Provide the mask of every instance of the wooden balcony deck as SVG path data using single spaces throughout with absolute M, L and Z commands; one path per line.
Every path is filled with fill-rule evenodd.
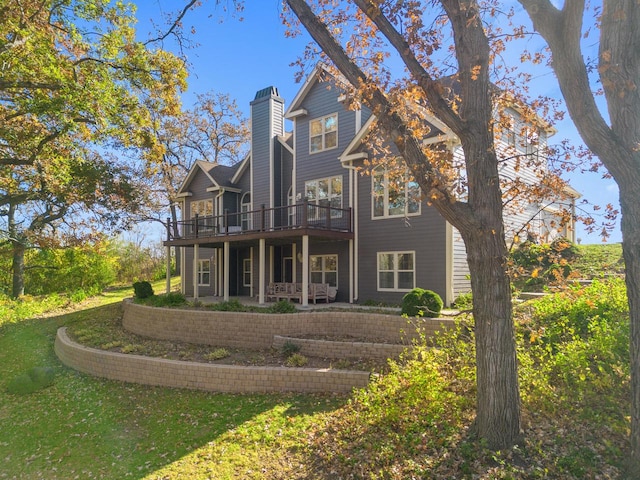
M 168 221 L 165 246 L 180 246 L 218 244 L 230 241 L 248 241 L 263 238 L 276 238 L 297 237 L 305 235 L 338 239 L 353 239 L 352 210 L 312 204 L 304 202 L 295 205 L 255 210 L 246 212 L 231 213 L 215 216 L 196 216 L 192 219 L 175 222 Z

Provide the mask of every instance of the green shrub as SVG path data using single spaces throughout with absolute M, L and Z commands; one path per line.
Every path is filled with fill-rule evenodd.
M 295 313 L 297 310 L 294 304 L 286 300 L 281 300 L 276 303 L 268 307 L 268 313 Z
M 401 314 L 413 317 L 428 317 L 433 318 L 438 317 L 443 307 L 443 302 L 440 296 L 436 293 L 432 291 L 419 288 L 415 288 L 404 296 L 402 302 L 402 307 Z
M 232 300 L 220 302 L 220 303 L 213 304 L 209 307 L 211 310 L 218 311 L 241 312 L 247 311 L 246 307 L 240 303 L 237 299 L 232 299 Z
M 143 299 L 150 297 L 154 295 L 153 289 L 151 285 L 148 281 L 141 281 L 133 283 L 134 295 L 135 293 L 136 298 Z
M 548 244 L 537 244 L 531 241 L 527 241 L 520 244 L 510 253 L 511 277 L 514 284 L 525 291 L 538 291 L 548 284 L 561 284 L 573 276 L 573 269 L 571 265 L 579 256 L 579 250 L 577 246 L 565 238 L 559 238 Z
M 460 295 L 454 300 L 453 305 L 456 308 L 463 310 L 470 310 L 473 306 L 473 297 L 472 292 L 468 292 Z
M 216 348 L 216 349 L 212 351 L 204 356 L 207 360 L 218 360 L 229 357 L 230 353 L 227 349 L 223 348 Z
M 523 398 L 542 399 L 554 409 L 572 409 L 577 414 L 608 422 L 600 412 L 609 409 L 613 411 L 626 400 L 629 374 L 629 324 L 625 285 L 621 279 L 607 282 L 596 282 L 585 288 L 574 287 L 562 292 L 547 296 L 520 308 L 516 312 L 518 337 L 520 373 L 523 380 Z M 598 410 L 598 415 L 592 415 L 594 410 Z
M 7 392 L 14 394 L 27 394 L 32 393 L 49 386 L 53 384 L 55 376 L 53 368 L 48 367 L 34 367 L 26 372 L 12 379 L 7 386 Z
M 293 342 L 289 341 L 286 341 L 283 346 L 282 348 L 282 352 L 284 356 L 289 357 L 294 354 L 298 352 L 299 352 L 301 347 Z
M 181 306 L 187 304 L 186 297 L 182 293 L 178 292 L 169 292 L 168 294 L 154 295 L 147 298 L 145 304 L 152 306 L 159 307 L 166 307 Z
M 308 358 L 298 353 L 295 353 L 289 357 L 288 358 L 286 364 L 290 367 L 301 367 L 305 366 L 308 362 Z

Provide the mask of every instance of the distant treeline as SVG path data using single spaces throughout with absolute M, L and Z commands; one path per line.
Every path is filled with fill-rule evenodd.
M 132 242 L 120 239 L 103 239 L 80 246 L 51 249 L 35 249 L 27 251 L 25 259 L 25 295 L 43 295 L 55 293 L 69 293 L 82 292 L 89 296 L 96 293 L 113 284 L 128 284 L 140 280 L 155 280 L 163 278 L 166 273 L 166 259 L 164 249 L 159 246 L 142 246 Z M 11 265 L 12 257 L 10 248 L 4 247 L 0 249 L 0 294 L 10 294 L 12 281 Z M 172 270 L 175 263 L 172 258 Z

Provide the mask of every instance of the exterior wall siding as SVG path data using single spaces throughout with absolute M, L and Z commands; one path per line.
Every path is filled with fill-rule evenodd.
M 343 208 L 347 208 L 349 196 L 348 173 L 342 166 L 338 158 L 348 145 L 355 135 L 355 111 L 346 110 L 342 103 L 338 102 L 339 90 L 329 82 L 320 82 L 313 87 L 305 99 L 302 107 L 307 110 L 308 114 L 295 120 L 296 148 L 296 190 L 300 198 L 304 198 L 306 181 L 336 176 L 342 176 L 342 202 Z M 338 113 L 338 147 L 312 154 L 309 151 L 309 123 L 313 120 L 334 113 Z
M 469 270 L 466 253 L 466 248 L 463 240 L 458 230 L 453 227 L 453 300 L 454 300 L 461 295 L 471 291 L 471 284 L 469 276 Z
M 446 223 L 436 210 L 423 203 L 421 207 L 421 214 L 416 216 L 372 219 L 372 179 L 370 175 L 358 175 L 358 216 L 359 286 L 358 299 L 361 303 L 370 300 L 399 304 L 406 292 L 378 291 L 377 252 L 415 251 L 415 286 L 435 291 L 444 299 L 446 295 Z

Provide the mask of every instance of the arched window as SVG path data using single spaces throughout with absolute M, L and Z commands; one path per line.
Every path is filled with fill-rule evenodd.
M 295 221 L 296 215 L 295 217 L 296 210 L 294 206 L 295 204 L 295 200 L 293 196 L 293 191 L 292 186 L 290 186 L 287 193 L 288 216 L 288 225 L 291 226 L 295 225 Z
M 241 202 L 241 227 L 243 231 L 252 229 L 252 221 L 251 216 L 249 212 L 252 210 L 251 203 L 251 196 L 250 192 L 246 192 L 242 197 Z

